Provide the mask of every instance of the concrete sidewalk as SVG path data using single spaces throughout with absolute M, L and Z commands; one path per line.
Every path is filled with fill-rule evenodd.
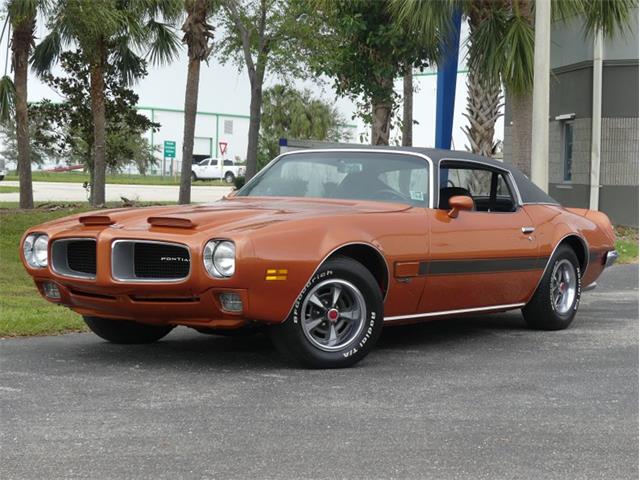
M 157 185 L 132 185 L 106 184 L 106 201 L 120 201 L 122 197 L 132 200 L 147 202 L 177 202 L 179 186 Z M 68 202 L 76 202 L 87 201 L 87 193 L 81 183 L 33 182 L 34 196 L 34 202 L 47 202 L 51 201 Z M 199 203 L 215 201 L 231 191 L 231 187 L 211 186 L 192 186 L 192 201 Z M 19 193 L 0 193 L 0 202 L 19 202 Z M 18 186 L 18 181 L 2 181 L 0 185 L 5 186 Z

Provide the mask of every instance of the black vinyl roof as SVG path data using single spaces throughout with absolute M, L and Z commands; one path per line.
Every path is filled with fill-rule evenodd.
M 417 147 L 387 146 L 375 146 L 352 144 L 342 144 L 335 149 L 349 148 L 379 150 L 402 151 L 414 152 L 428 156 L 434 162 L 434 166 L 437 166 L 441 160 L 467 160 L 481 163 L 507 171 L 511 173 L 519 191 L 523 203 L 535 203 L 558 204 L 560 203 L 554 199 L 538 187 L 525 175 L 519 170 L 512 165 L 499 161 L 481 156 L 465 151 L 445 150 L 441 149 Z

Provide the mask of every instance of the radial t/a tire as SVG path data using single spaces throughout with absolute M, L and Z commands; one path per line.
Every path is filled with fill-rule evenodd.
M 145 344 L 152 343 L 166 336 L 174 327 L 172 326 L 160 326 L 144 324 L 125 320 L 116 320 L 97 317 L 84 316 L 84 321 L 94 334 L 112 343 L 121 344 Z
M 270 329 L 270 335 L 276 347 L 287 357 L 302 365 L 313 368 L 341 368 L 351 366 L 364 358 L 375 345 L 381 332 L 383 323 L 383 297 L 380 287 L 371 273 L 359 262 L 347 257 L 335 257 L 322 265 L 300 294 L 289 317 L 285 322 Z
M 559 330 L 567 328 L 572 322 L 577 312 L 581 293 L 581 274 L 579 262 L 575 253 L 568 245 L 560 245 L 554 254 L 532 298 L 522 310 L 525 321 L 529 327 L 542 330 Z

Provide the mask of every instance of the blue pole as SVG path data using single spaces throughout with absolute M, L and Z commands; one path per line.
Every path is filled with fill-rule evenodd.
M 453 20 L 453 31 L 448 43 L 446 53 L 441 65 L 438 66 L 437 81 L 436 120 L 435 147 L 445 149 L 451 149 L 451 144 L 454 110 L 457 77 L 461 21 L 462 13 L 459 11 L 454 14 Z

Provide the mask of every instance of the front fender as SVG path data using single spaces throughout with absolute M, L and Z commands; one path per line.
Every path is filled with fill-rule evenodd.
M 370 245 L 379 250 L 380 246 L 363 229 L 353 226 L 342 225 L 338 228 L 328 228 L 324 225 L 315 227 L 305 227 L 288 224 L 277 230 L 252 235 L 252 242 L 254 246 L 256 270 L 254 278 L 249 290 L 249 307 L 247 311 L 247 318 L 272 323 L 281 323 L 287 318 L 300 293 L 324 261 L 334 252 L 344 246 L 356 243 Z M 275 275 L 268 275 L 268 270 L 280 273 Z M 268 277 L 277 277 L 277 279 L 268 279 Z

